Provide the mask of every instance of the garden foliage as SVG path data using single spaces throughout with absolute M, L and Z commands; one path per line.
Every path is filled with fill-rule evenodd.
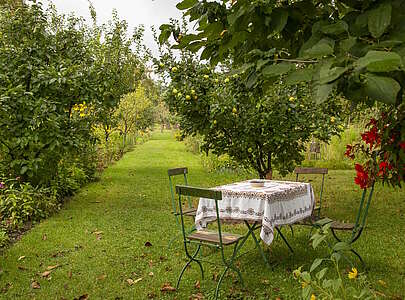
M 249 87 L 275 80 L 281 75 L 287 75 L 286 84 L 293 84 L 312 81 L 316 87 L 313 94 L 318 103 L 326 100 L 335 87 L 349 99 L 361 101 L 368 100 L 376 100 L 391 104 L 403 102 L 405 82 L 405 24 L 403 18 L 405 11 L 405 3 L 401 0 L 358 1 L 354 0 L 323 1 L 319 0 L 279 1 L 270 0 L 258 1 L 230 1 L 226 0 L 216 1 L 183 0 L 177 6 L 192 21 L 196 21 L 196 32 L 185 34 L 169 24 L 162 25 L 160 38 L 163 42 L 172 32 L 179 42 L 176 48 L 186 48 L 195 52 L 202 49 L 200 59 L 208 59 L 214 65 L 231 57 L 235 66 L 245 71 L 244 79 Z
M 177 115 L 180 126 L 184 135 L 199 135 L 202 139 L 200 149 L 206 153 L 210 151 L 216 155 L 227 155 L 240 166 L 250 169 L 254 169 L 260 178 L 271 177 L 272 169 L 277 169 L 283 176 L 292 171 L 296 165 L 301 163 L 304 159 L 303 152 L 307 143 L 313 136 L 327 142 L 331 136 L 342 132 L 340 113 L 343 106 L 338 102 L 326 102 L 317 106 L 311 97 L 309 84 L 298 84 L 294 86 L 285 86 L 282 78 L 271 86 L 249 89 L 237 74 L 233 74 L 225 64 L 221 70 L 214 70 L 197 59 L 190 52 L 184 51 L 180 60 L 176 60 L 172 55 L 166 54 L 162 55 L 158 68 L 162 75 L 170 77 L 165 99 L 172 112 Z
M 116 141 L 118 148 L 111 143 L 111 132 L 118 131 L 123 118 L 118 112 L 121 98 L 141 87 L 145 74 L 146 57 L 142 47 L 143 28 L 136 28 L 133 35 L 128 34 L 128 25 L 114 13 L 110 22 L 100 26 L 96 25 L 96 12 L 90 7 L 94 23 L 88 26 L 83 20 L 72 15 L 66 16 L 58 14 L 52 5 L 47 9 L 39 2 L 2 1 L 0 5 L 0 210 L 1 226 L 10 229 L 46 216 L 58 206 L 62 198 L 69 195 L 94 177 L 99 166 L 100 148 L 108 147 L 109 157 L 120 158 L 125 148 L 120 137 Z M 137 115 L 137 125 L 125 132 L 125 137 L 140 130 L 146 130 L 153 123 L 153 111 L 147 115 Z M 99 136 L 97 128 L 103 128 L 103 133 Z M 109 145 L 99 147 L 104 141 Z M 113 154 L 116 148 L 119 155 Z

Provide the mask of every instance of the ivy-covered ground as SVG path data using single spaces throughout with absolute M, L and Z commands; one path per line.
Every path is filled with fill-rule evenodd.
M 194 185 L 211 186 L 244 179 L 249 175 L 222 173 L 207 173 L 201 165 L 199 157 L 187 152 L 183 144 L 175 141 L 171 132 L 155 133 L 150 141 L 137 148 L 103 173 L 101 180 L 85 187 L 67 203 L 62 211 L 37 225 L 18 242 L 3 252 L 0 257 L 0 298 L 11 299 L 120 299 L 190 299 L 211 298 L 216 284 L 215 280 L 221 269 L 214 266 L 206 266 L 206 279 L 201 281 L 196 266 L 191 267 L 186 273 L 180 290 L 176 292 L 161 292 L 162 286 L 174 285 L 185 259 L 180 239 L 171 249 L 167 248 L 169 240 L 178 232 L 170 208 L 167 169 L 180 166 L 188 166 L 190 171 L 189 181 Z M 384 298 L 401 299 L 405 298 L 405 195 L 404 190 L 395 190 L 378 186 L 370 211 L 367 229 L 356 245 L 369 267 L 368 278 L 372 287 Z M 296 229 L 294 237 L 287 233 L 296 254 L 290 255 L 286 246 L 278 238 L 267 250 L 273 269 L 269 270 L 264 266 L 258 252 L 254 250 L 240 259 L 239 264 L 246 282 L 247 289 L 242 289 L 231 272 L 224 281 L 221 298 L 242 299 L 298 299 L 302 287 L 292 278 L 292 271 L 303 264 L 307 269 L 315 257 L 326 255 L 326 249 L 313 250 L 308 243 L 308 229 Z M 352 221 L 360 192 L 353 182 L 354 173 L 350 171 L 331 171 L 327 180 L 325 194 L 328 216 Z M 244 227 L 231 227 L 237 231 L 243 231 Z M 216 254 L 205 250 L 204 255 Z M 316 187 L 318 182 L 312 181 Z

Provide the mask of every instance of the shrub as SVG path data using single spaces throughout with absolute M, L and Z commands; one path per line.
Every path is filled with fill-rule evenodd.
M 25 223 L 29 221 L 37 221 L 48 216 L 53 212 L 59 209 L 60 205 L 57 199 L 55 191 L 49 188 L 35 188 L 29 183 L 21 183 L 16 179 L 2 181 L 3 188 L 0 189 L 0 211 L 1 227 L 10 230 L 16 229 L 20 227 Z
M 79 167 L 77 163 L 66 160 L 63 160 L 59 163 L 57 177 L 51 183 L 52 188 L 56 191 L 59 197 L 63 197 L 72 195 L 72 194 L 88 181 L 88 177 L 83 169 Z
M 0 227 L 0 248 L 4 247 L 5 246 L 9 243 L 9 238 L 7 232 L 4 228 Z

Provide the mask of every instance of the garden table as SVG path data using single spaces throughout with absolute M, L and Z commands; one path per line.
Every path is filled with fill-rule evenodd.
M 280 234 L 277 226 L 292 224 L 311 216 L 315 204 L 313 191 L 311 185 L 307 183 L 284 181 L 264 180 L 264 187 L 253 187 L 250 180 L 225 185 L 211 188 L 222 192 L 222 201 L 218 201 L 218 206 L 220 219 L 226 222 L 236 223 L 243 222 L 248 226 L 249 230 L 248 235 L 252 235 L 255 240 L 256 244 L 258 243 L 252 231 L 258 228 L 257 224 L 261 225 L 260 237 L 268 246 L 273 241 L 275 228 Z M 216 220 L 215 201 L 210 199 L 200 198 L 195 220 L 197 230 L 205 228 L 207 224 Z M 292 250 L 282 235 L 281 235 L 291 250 Z

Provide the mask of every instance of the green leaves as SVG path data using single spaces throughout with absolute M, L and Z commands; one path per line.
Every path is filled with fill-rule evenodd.
M 396 100 L 397 95 L 401 87 L 397 81 L 389 77 L 378 76 L 370 74 L 365 74 L 365 91 L 370 98 L 377 101 L 381 101 L 390 104 L 394 104 Z
M 173 29 L 172 25 L 168 24 L 163 24 L 158 28 L 162 31 L 161 32 L 159 36 L 159 43 L 162 44 L 167 41 L 171 34 Z
M 286 84 L 289 85 L 294 85 L 298 84 L 302 82 L 308 82 L 312 80 L 313 78 L 314 71 L 315 70 L 306 68 L 307 69 L 298 69 L 293 71 L 289 73 L 285 80 Z
M 291 63 L 283 62 L 282 62 L 278 64 L 273 64 L 265 67 L 263 68 L 262 73 L 265 77 L 273 77 L 282 75 L 287 73 L 291 70 L 295 68 L 295 65 Z
M 188 9 L 192 7 L 199 2 L 197 1 L 199 0 L 183 0 L 183 1 L 177 4 L 176 7 L 180 10 L 184 10 Z
M 329 83 L 335 80 L 341 76 L 342 74 L 348 70 L 348 68 L 342 67 L 336 67 L 330 68 L 331 64 L 332 63 L 327 63 L 320 68 L 320 77 L 319 82 L 321 85 Z
M 335 23 L 330 25 L 323 26 L 321 29 L 322 32 L 326 34 L 333 35 L 338 35 L 340 34 L 348 31 L 348 24 L 344 21 L 340 20 Z
M 323 261 L 324 260 L 320 258 L 316 258 L 312 264 L 310 270 L 310 272 L 313 272 Z
M 368 28 L 370 32 L 374 38 L 380 38 L 384 33 L 388 26 L 390 25 L 391 21 L 391 15 L 392 7 L 390 3 L 389 2 L 385 2 L 369 12 L 368 15 Z
M 271 16 L 271 20 L 270 27 L 274 32 L 278 33 L 282 31 L 286 25 L 287 24 L 288 16 L 289 15 L 287 10 L 283 9 L 276 9 L 272 12 Z
M 357 68 L 367 68 L 368 71 L 373 72 L 386 72 L 395 71 L 399 69 L 402 65 L 401 58 L 398 54 L 394 52 L 376 51 L 370 51 L 364 56 L 357 60 L 356 64 L 355 64 Z
M 319 84 L 315 86 L 314 93 L 314 97 L 317 104 L 320 104 L 326 101 L 331 93 L 335 85 L 333 83 L 331 84 Z
M 304 55 L 305 57 L 318 58 L 322 58 L 333 54 L 334 50 L 335 41 L 329 38 L 323 38 L 313 46 L 310 48 L 304 51 Z

